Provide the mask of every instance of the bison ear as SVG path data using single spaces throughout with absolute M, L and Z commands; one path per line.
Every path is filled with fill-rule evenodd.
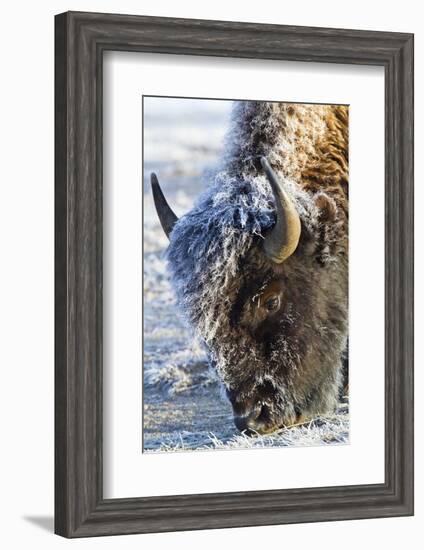
M 323 192 L 315 194 L 314 203 L 317 209 L 316 214 L 317 223 L 316 230 L 316 241 L 315 256 L 318 263 L 323 266 L 332 260 L 335 256 L 347 251 L 348 244 L 347 241 L 347 233 L 345 227 L 347 223 L 347 219 L 339 209 L 334 199 Z
M 318 211 L 318 218 L 320 223 L 330 223 L 335 221 L 337 217 L 337 206 L 334 200 L 324 193 L 320 192 L 315 195 L 314 199 L 315 205 Z

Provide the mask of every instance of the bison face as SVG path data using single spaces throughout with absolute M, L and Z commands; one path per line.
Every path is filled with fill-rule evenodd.
M 233 407 L 235 423 L 238 429 L 247 433 L 266 433 L 330 411 L 336 405 L 341 378 L 341 359 L 347 340 L 347 249 L 346 220 L 333 201 L 323 193 L 312 198 L 293 187 L 290 192 L 278 183 L 276 176 L 265 160 L 263 165 L 267 178 L 256 175 L 250 179 L 232 179 L 227 175 L 201 199 L 192 211 L 178 220 L 169 208 L 154 176 L 152 180 L 155 201 L 161 222 L 170 239 L 168 258 L 172 278 L 180 306 L 208 347 L 212 364 L 219 374 Z
M 241 284 L 234 295 L 223 322 L 209 342 L 212 360 L 226 386 L 227 394 L 233 407 L 235 423 L 238 429 L 247 433 L 269 433 L 280 427 L 292 425 L 331 411 L 336 406 L 341 379 L 341 357 L 346 345 L 347 320 L 347 293 L 346 266 L 336 262 L 324 268 L 313 254 L 308 254 L 309 243 L 302 240 L 297 251 L 281 267 L 261 258 L 259 247 L 253 248 L 238 270 L 238 280 Z

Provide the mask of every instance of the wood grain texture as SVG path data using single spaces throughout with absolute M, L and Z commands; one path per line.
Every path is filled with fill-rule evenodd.
M 57 16 L 55 24 L 55 315 L 55 532 L 66 537 L 75 537 L 305 522 L 409 515 L 413 514 L 413 34 L 314 28 L 227 22 L 68 12 Z M 103 500 L 102 484 L 102 95 L 102 55 L 104 50 L 115 50 L 373 65 L 385 66 L 385 145 L 386 161 L 385 184 L 385 404 L 385 484 L 371 485 Z

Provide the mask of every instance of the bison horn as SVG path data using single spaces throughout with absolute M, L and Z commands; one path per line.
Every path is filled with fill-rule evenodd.
M 276 210 L 276 222 L 274 227 L 266 236 L 263 244 L 265 253 L 268 258 L 274 262 L 280 264 L 293 254 L 297 247 L 300 238 L 301 226 L 299 215 L 294 204 L 289 195 L 284 189 L 281 183 L 265 157 L 261 157 L 261 163 L 271 186 L 274 197 Z
M 179 220 L 168 204 L 162 191 L 157 177 L 155 173 L 151 173 L 151 184 L 154 201 L 157 213 L 162 227 L 169 240 L 169 238 L 175 224 Z

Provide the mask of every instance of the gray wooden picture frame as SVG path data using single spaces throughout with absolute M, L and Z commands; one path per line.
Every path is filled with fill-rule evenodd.
M 76 537 L 354 519 L 413 515 L 413 34 L 348 30 L 88 13 L 69 12 L 55 16 L 55 398 L 55 532 L 66 537 Z M 104 499 L 102 487 L 102 114 L 102 57 L 105 50 L 117 50 L 260 59 L 270 59 L 383 66 L 385 71 L 385 482 L 381 484 L 119 499 Z

